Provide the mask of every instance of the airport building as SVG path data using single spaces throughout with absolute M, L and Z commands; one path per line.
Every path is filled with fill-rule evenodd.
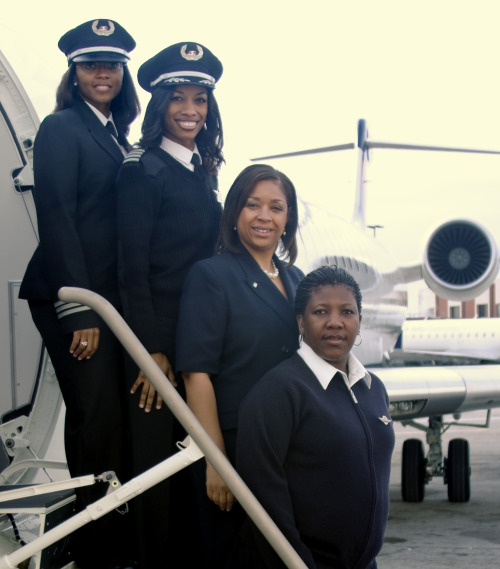
M 493 317 L 500 317 L 500 277 L 489 288 L 489 289 L 475 299 L 463 302 L 446 300 L 437 296 L 422 282 L 413 284 L 408 287 L 408 316 L 411 318 L 470 318 Z

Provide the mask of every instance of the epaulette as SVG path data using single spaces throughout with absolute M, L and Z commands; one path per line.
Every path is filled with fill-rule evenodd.
M 139 162 L 146 149 L 144 148 L 135 148 L 129 152 L 125 158 L 123 163 L 126 164 L 128 163 Z
M 141 163 L 142 166 L 146 174 L 153 176 L 157 176 L 160 171 L 168 166 L 166 162 L 157 155 L 154 151 L 146 152 L 147 148 L 135 148 L 128 153 L 123 163 L 124 164 Z

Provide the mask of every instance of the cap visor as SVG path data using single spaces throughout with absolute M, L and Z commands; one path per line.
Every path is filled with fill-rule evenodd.
M 123 55 L 118 53 L 108 52 L 94 52 L 90 53 L 80 54 L 72 59 L 72 62 L 78 63 L 81 62 L 94 62 L 98 61 L 107 62 L 121 62 L 125 63 L 130 59 Z

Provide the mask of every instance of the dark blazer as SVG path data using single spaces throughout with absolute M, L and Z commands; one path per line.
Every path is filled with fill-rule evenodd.
M 78 100 L 73 107 L 50 115 L 43 121 L 35 139 L 34 154 L 35 201 L 37 213 L 40 242 L 27 268 L 19 296 L 28 300 L 33 318 L 51 358 L 66 406 L 65 431 L 65 448 L 68 467 L 72 476 L 114 470 L 122 481 L 129 471 L 124 450 L 126 427 L 122 399 L 125 392 L 120 344 L 93 310 L 77 304 L 56 302 L 58 289 L 63 286 L 83 287 L 99 293 L 118 306 L 115 179 L 123 158 L 121 149 L 88 105 Z M 99 519 L 93 527 L 84 528 L 74 547 L 79 567 L 95 566 L 85 560 L 88 543 L 94 543 L 103 554 L 102 566 L 109 564 L 108 558 L 117 555 L 124 556 L 124 516 L 112 516 Z M 78 361 L 68 353 L 73 331 L 93 327 L 100 327 L 99 348 L 90 360 Z M 97 498 L 103 490 L 96 488 L 77 489 L 77 508 L 86 506 Z
M 122 152 L 111 136 L 86 103 L 77 100 L 73 107 L 47 116 L 41 125 L 36 138 L 34 150 L 35 201 L 37 213 L 40 243 L 29 264 L 20 291 L 20 299 L 57 301 L 57 290 L 63 286 L 76 286 L 93 290 L 117 305 L 118 300 L 115 179 L 123 158 Z M 97 326 L 100 320 L 91 310 L 74 313 L 64 318 L 66 331 Z
M 298 330 L 293 307 L 296 287 L 303 274 L 295 267 L 288 268 L 275 257 L 275 261 L 287 293 L 286 299 L 243 246 L 239 254 L 225 252 L 195 264 L 190 271 L 184 285 L 178 324 L 176 365 L 178 370 L 208 373 L 211 377 L 216 395 L 221 430 L 236 428 L 239 405 L 249 390 L 264 373 L 294 353 L 298 346 Z

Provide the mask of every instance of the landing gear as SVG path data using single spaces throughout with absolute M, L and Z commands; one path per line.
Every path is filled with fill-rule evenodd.
M 423 443 L 418 439 L 410 439 L 405 441 L 403 445 L 402 462 L 402 497 L 405 502 L 422 502 L 424 498 L 426 460 L 424 457 Z
M 471 471 L 470 464 L 469 444 L 467 440 L 463 439 L 454 439 L 449 442 L 448 453 L 448 457 L 445 461 L 445 482 L 448 486 L 448 497 L 450 502 L 467 502 L 470 498 L 470 475 Z
M 489 428 L 490 410 L 488 410 L 486 423 L 482 425 L 453 422 L 444 423 L 441 416 L 430 417 L 427 426 L 412 420 L 402 422 L 405 426 L 409 425 L 425 432 L 429 451 L 427 457 L 424 456 L 423 443 L 418 439 L 409 439 L 404 442 L 402 456 L 402 497 L 405 502 L 421 502 L 424 498 L 425 485 L 435 477 L 442 477 L 448 488 L 448 498 L 450 502 L 459 503 L 468 502 L 470 498 L 470 478 L 471 472 L 470 461 L 469 444 L 466 439 L 453 439 L 449 442 L 447 458 L 443 457 L 442 450 L 442 435 L 453 425 Z

